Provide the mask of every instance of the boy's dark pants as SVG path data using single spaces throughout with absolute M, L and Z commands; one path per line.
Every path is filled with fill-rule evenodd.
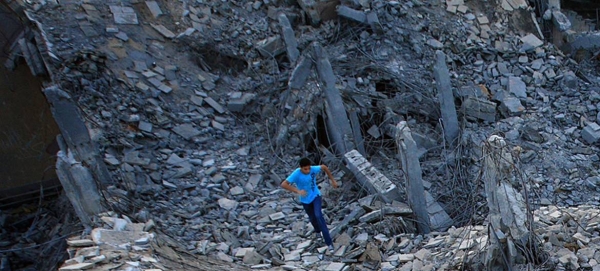
M 310 204 L 306 204 L 302 203 L 305 211 L 309 217 L 309 219 L 316 233 L 322 233 L 324 240 L 327 245 L 333 245 L 332 240 L 324 218 L 322 212 L 322 203 L 321 196 L 317 196 Z

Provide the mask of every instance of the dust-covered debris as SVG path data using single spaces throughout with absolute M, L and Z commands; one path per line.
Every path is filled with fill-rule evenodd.
M 534 222 L 544 251 L 532 262 L 568 268 L 593 268 L 594 229 L 576 230 L 575 222 L 590 218 L 579 214 L 596 210 L 583 204 L 597 205 L 598 117 L 599 91 L 590 62 L 578 61 L 544 40 L 525 1 L 482 2 L 478 1 L 208 1 L 157 1 L 109 3 L 99 1 L 50 3 L 33 1 L 27 12 L 47 38 L 48 52 L 42 55 L 56 84 L 76 102 L 114 182 L 102 190 L 112 217 L 153 225 L 143 230 L 171 237 L 173 250 L 163 250 L 170 262 L 177 262 L 177 255 L 199 255 L 257 269 L 356 270 L 449 270 L 483 263 L 479 254 L 489 242 L 480 174 L 483 160 L 482 145 L 490 135 L 499 134 L 519 151 L 514 164 L 525 182 L 514 185 L 536 210 Z M 329 165 L 343 186 L 336 190 L 322 182 L 325 213 L 335 236 L 336 252 L 328 253 L 321 240 L 311 238 L 312 230 L 295 198 L 277 188 L 301 155 Z M 406 199 L 405 169 L 397 156 L 394 127 L 402 121 L 410 127 L 419 165 L 428 202 L 437 203 L 435 212 L 447 214 L 455 224 L 448 231 L 419 234 Z M 396 188 L 394 199 L 376 198 L 345 166 L 341 155 L 355 149 Z M 120 258 L 94 251 L 87 257 L 72 257 L 63 267 L 93 263 L 94 267 Z M 168 270 L 147 257 L 136 254 L 127 266 Z M 454 103 L 457 122 L 446 116 Z M 73 15 L 77 23 L 62 20 L 66 15 Z M 135 253 L 127 245 L 118 253 Z M 557 28 L 566 29 L 566 22 L 556 21 Z M 191 271 L 196 265 L 181 259 Z M 570 210 L 572 217 L 565 216 L 562 210 Z M 563 230 L 556 228 L 563 223 L 568 226 Z

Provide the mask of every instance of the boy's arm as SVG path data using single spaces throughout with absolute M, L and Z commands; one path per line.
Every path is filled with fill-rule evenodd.
M 296 186 L 291 185 L 287 179 L 281 183 L 281 187 L 293 193 L 298 194 L 304 196 L 306 195 L 306 191 L 304 190 L 300 190 L 295 187 Z
M 338 186 L 337 182 L 329 169 L 326 165 L 321 165 L 321 170 L 325 172 L 329 178 L 333 187 L 336 188 L 338 188 Z

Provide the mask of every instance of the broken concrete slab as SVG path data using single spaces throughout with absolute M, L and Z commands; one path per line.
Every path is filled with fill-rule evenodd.
M 470 96 L 463 102 L 461 110 L 467 118 L 481 120 L 489 122 L 496 122 L 496 103 L 490 101 L 486 99 Z
M 151 23 L 152 28 L 156 30 L 158 32 L 163 36 L 167 38 L 172 39 L 176 37 L 176 35 L 171 31 L 161 24 L 153 24 Z
M 271 37 L 261 40 L 256 43 L 256 46 L 259 52 L 262 56 L 271 58 L 280 55 L 286 51 L 286 46 L 283 40 L 279 34 L 275 36 Z
M 224 107 L 212 98 L 211 97 L 207 97 L 203 100 L 209 105 L 216 111 L 220 114 L 222 114 L 226 112 Z
M 351 8 L 346 6 L 341 5 L 337 7 L 337 11 L 338 15 L 342 17 L 356 22 L 363 23 L 367 23 L 367 15 L 365 12 L 357 10 Z
M 187 140 L 188 140 L 202 133 L 191 124 L 182 124 L 172 128 L 172 131 L 181 136 Z
M 359 182 L 369 188 L 370 192 L 375 194 L 380 197 L 386 202 L 391 202 L 400 198 L 400 194 L 396 185 L 390 181 L 387 177 L 382 174 L 356 150 L 352 150 L 344 155 L 344 161 L 346 165 L 355 176 Z
M 521 38 L 521 41 L 532 48 L 536 48 L 542 45 L 543 45 L 543 41 L 533 34 L 529 34 Z
M 137 16 L 133 8 L 129 7 L 125 7 L 113 5 L 109 6 L 109 7 L 114 17 L 114 22 L 117 24 L 132 24 L 136 25 L 139 24 Z
M 590 122 L 587 126 L 582 129 L 581 135 L 585 142 L 589 144 L 593 144 L 599 141 L 600 139 L 600 125 L 594 122 Z
M 499 109 L 503 116 L 506 117 L 518 116 L 522 114 L 525 110 L 525 107 L 524 107 L 519 99 L 515 97 L 505 97 L 501 102 Z
M 158 5 L 157 1 L 146 1 L 145 3 L 148 8 L 155 19 L 159 17 L 159 16 L 163 14 L 162 10 L 161 10 L 159 5 Z
M 522 81 L 521 78 L 512 76 L 508 78 L 508 88 L 509 92 L 515 95 L 516 97 L 521 98 L 526 98 L 527 96 L 527 91 L 525 82 Z

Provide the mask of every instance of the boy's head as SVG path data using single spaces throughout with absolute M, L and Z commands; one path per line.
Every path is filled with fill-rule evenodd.
M 310 172 L 310 167 L 312 164 L 311 160 L 308 158 L 304 157 L 299 160 L 299 165 L 302 173 L 307 174 Z

